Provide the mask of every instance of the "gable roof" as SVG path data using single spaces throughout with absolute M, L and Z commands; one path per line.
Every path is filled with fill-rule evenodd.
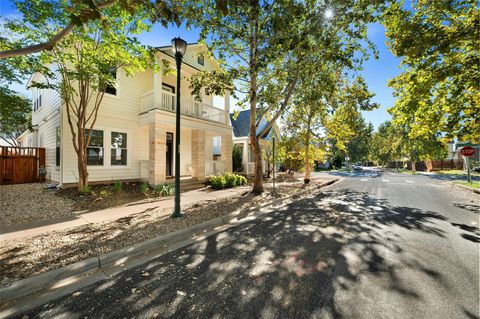
M 250 134 L 250 110 L 244 110 L 239 112 L 236 120 L 234 117 L 234 113 L 230 113 L 230 118 L 233 129 L 233 133 L 235 138 L 244 137 L 248 137 Z M 268 121 L 262 119 L 257 129 L 256 134 L 258 134 L 268 125 Z M 271 127 L 265 135 L 261 138 L 265 140 L 269 140 L 273 134 L 273 130 Z

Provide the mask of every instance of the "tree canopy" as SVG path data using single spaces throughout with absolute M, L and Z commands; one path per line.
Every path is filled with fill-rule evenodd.
M 7 137 L 1 136 L 5 141 L 15 147 L 17 144 L 15 139 L 22 133 L 27 130 L 31 130 L 31 104 L 30 100 L 3 86 L 0 86 L 0 133 L 5 135 Z
M 409 136 L 427 138 L 440 133 L 449 138 L 478 141 L 480 137 L 480 19 L 478 2 L 474 0 L 445 0 L 441 1 L 419 0 L 411 2 L 413 11 L 403 7 L 403 2 L 393 1 L 384 12 L 383 19 L 390 49 L 394 55 L 402 58 L 403 73 L 390 81 L 389 85 L 395 90 L 394 94 L 397 98 L 394 106 L 390 110 L 396 124 L 410 125 Z
M 263 136 L 290 105 L 292 97 L 301 79 L 309 68 L 315 70 L 315 60 L 334 61 L 350 69 L 358 68 L 366 56 L 365 43 L 371 44 L 366 37 L 367 23 L 375 21 L 379 2 L 352 1 L 335 1 L 327 4 L 314 1 L 306 1 L 300 2 L 291 0 L 269 1 L 228 1 L 226 8 L 228 14 L 218 13 L 215 0 L 199 3 L 195 1 L 183 1 L 188 19 L 201 29 L 202 40 L 217 54 L 225 72 L 211 72 L 206 76 L 200 74 L 202 81 L 192 80 L 192 88 L 196 93 L 206 86 L 215 89 L 218 95 L 224 87 L 234 88 L 239 94 L 240 104 L 250 108 L 250 137 L 255 159 L 255 168 L 254 193 L 263 192 L 261 153 L 257 136 Z M 258 124 L 265 118 L 269 123 L 258 132 Z M 333 18 L 324 14 L 328 9 L 336 13 Z
M 31 87 L 54 90 L 58 92 L 62 100 L 62 106 L 66 111 L 66 116 L 72 138 L 72 143 L 78 158 L 79 184 L 80 188 L 88 185 L 88 175 L 86 161 L 86 152 L 106 90 L 115 87 L 117 74 L 132 75 L 147 68 L 156 68 L 155 52 L 138 41 L 136 35 L 149 29 L 150 25 L 145 22 L 150 17 L 149 6 L 138 5 L 133 9 L 116 2 L 103 9 L 101 17 L 82 21 L 82 28 L 73 28 L 67 36 L 63 37 L 49 50 L 39 52 L 35 57 L 35 71 L 42 75 L 40 81 L 31 81 Z M 33 2 L 16 1 L 17 10 L 22 14 L 21 18 L 6 20 L 4 26 L 10 36 L 9 43 L 27 44 L 47 38 L 70 23 L 72 18 L 68 1 L 58 1 L 40 0 Z M 5 59 L 5 64 L 12 63 L 12 67 L 16 67 L 17 58 Z M 32 66 L 27 64 L 27 70 Z

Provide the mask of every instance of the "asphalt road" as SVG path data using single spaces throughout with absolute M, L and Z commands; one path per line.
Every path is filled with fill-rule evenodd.
M 444 181 L 426 176 L 388 173 L 362 172 L 331 186 L 319 195 L 299 201 L 265 215 L 262 219 L 253 221 L 209 237 L 202 241 L 154 260 L 142 266 L 122 273 L 107 281 L 99 283 L 28 313 L 26 318 L 479 318 L 479 241 L 480 195 L 455 188 Z

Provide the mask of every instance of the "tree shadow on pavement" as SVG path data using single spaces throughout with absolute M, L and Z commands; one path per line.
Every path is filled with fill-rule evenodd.
M 441 240 L 446 235 L 437 224 L 447 219 L 434 212 L 405 207 L 392 207 L 384 200 L 372 198 L 367 193 L 336 191 L 297 201 L 237 227 L 226 230 L 118 275 L 111 279 L 83 289 L 80 294 L 69 296 L 29 313 L 30 317 L 107 318 L 322 318 L 360 317 L 369 318 L 391 306 L 393 317 L 405 315 L 397 312 L 408 301 L 419 307 L 410 309 L 414 313 L 425 306 L 421 304 L 424 294 L 413 281 L 404 278 L 410 273 L 439 287 L 449 288 L 441 273 L 428 263 L 422 262 L 400 244 L 399 233 L 418 233 L 422 236 L 432 236 Z M 443 308 L 439 308 L 437 314 L 442 314 Z
M 453 205 L 456 207 L 472 212 L 478 214 L 480 214 L 480 206 L 478 205 L 465 204 L 459 203 L 454 203 Z

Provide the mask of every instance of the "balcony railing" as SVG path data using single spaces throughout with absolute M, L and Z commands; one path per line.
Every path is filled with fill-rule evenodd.
M 215 121 L 218 122 L 225 123 L 226 119 L 224 110 L 216 108 L 203 102 L 196 101 L 190 96 L 186 97 L 182 97 L 180 101 L 180 108 L 181 114 L 197 118 Z M 153 91 L 151 91 L 140 97 L 140 104 L 142 113 L 150 110 L 156 108 L 167 111 L 175 112 L 176 108 L 176 97 L 174 93 L 166 92 L 161 92 L 161 95 L 159 105 L 154 105 L 154 95 Z

